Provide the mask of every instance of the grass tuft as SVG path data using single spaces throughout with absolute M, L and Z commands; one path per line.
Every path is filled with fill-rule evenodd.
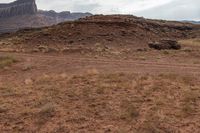
M 126 101 L 122 101 L 121 104 L 121 111 L 122 109 L 121 115 L 121 119 L 125 119 L 126 120 L 131 121 L 139 117 L 140 113 L 139 115 L 139 109 L 134 105 L 135 104 L 129 101 L 125 100 Z
M 12 64 L 17 62 L 17 61 L 14 57 L 8 56 L 4 56 L 6 57 L 0 57 L 0 68 L 5 68 L 3 67 L 10 66 Z
M 51 119 L 55 114 L 55 106 L 51 103 L 47 103 L 49 104 L 44 105 L 40 110 L 38 114 L 38 119 L 37 124 L 41 126 L 43 125 Z

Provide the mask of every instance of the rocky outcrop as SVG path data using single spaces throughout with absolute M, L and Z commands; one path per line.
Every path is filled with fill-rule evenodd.
M 36 0 L 17 0 L 17 1 L 7 4 L 0 4 L 0 16 L 1 20 L 3 18 L 8 18 L 10 17 L 23 15 L 30 14 L 36 14 L 37 12 L 37 7 L 35 1 Z

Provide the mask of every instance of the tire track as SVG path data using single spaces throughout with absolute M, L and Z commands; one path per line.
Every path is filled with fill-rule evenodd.
M 200 73 L 200 65 L 194 64 L 182 64 L 166 63 L 162 63 L 146 61 L 141 61 L 123 60 L 105 59 L 100 59 L 82 58 L 69 57 L 62 55 L 58 55 L 60 56 L 54 55 L 45 55 L 37 54 L 39 55 L 34 54 L 20 53 L 14 53 L 0 52 L 0 56 L 14 56 L 20 58 L 36 58 L 39 60 L 47 60 L 62 61 L 74 63 L 94 63 L 97 65 L 104 65 L 108 64 L 122 66 L 128 65 L 131 66 L 131 65 L 142 66 L 151 67 L 166 68 L 185 69 L 198 70 L 199 70 Z

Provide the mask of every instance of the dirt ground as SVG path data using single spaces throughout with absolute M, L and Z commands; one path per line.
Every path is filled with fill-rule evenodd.
M 51 133 L 82 132 L 139 132 L 144 133 L 165 132 L 178 132 L 185 133 L 194 132 L 198 133 L 200 130 L 200 107 L 200 77 L 200 64 L 198 61 L 199 57 L 193 56 L 194 52 L 180 54 L 185 51 L 174 52 L 176 51 L 150 51 L 137 53 L 137 56 L 128 57 L 118 56 L 100 57 L 102 56 L 90 57 L 76 54 L 60 55 L 62 54 L 26 53 L 13 53 L 1 52 L 0 56 L 14 58 L 16 62 L 0 69 L 0 128 L 1 132 L 17 132 L 47 132 Z M 144 58 L 135 58 L 140 56 Z M 185 58 L 191 58 L 186 61 Z M 148 57 L 149 53 L 152 57 Z M 174 58 L 169 58 L 173 55 Z
M 48 133 L 114 133 L 200 133 L 200 41 L 199 26 L 185 23 L 153 20 L 148 20 L 131 16 L 104 16 L 100 15 L 77 21 L 64 23 L 50 27 L 35 29 L 23 30 L 16 33 L 0 35 L 0 133 Z M 155 41 L 166 38 L 176 39 L 182 47 L 181 50 L 161 50 L 159 51 L 148 48 L 148 41 Z

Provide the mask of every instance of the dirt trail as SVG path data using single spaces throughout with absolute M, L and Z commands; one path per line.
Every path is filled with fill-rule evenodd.
M 95 68 L 102 71 L 107 71 L 105 70 L 112 71 L 127 71 L 136 72 L 141 73 L 139 72 L 156 73 L 174 72 L 176 73 L 199 74 L 200 72 L 200 65 L 196 64 L 170 63 L 154 62 L 148 61 L 126 60 L 118 59 L 120 60 L 112 59 L 106 59 L 100 58 L 102 59 L 88 58 L 78 57 L 62 55 L 47 55 L 37 54 L 13 53 L 4 53 L 0 52 L 0 56 L 13 56 L 17 58 L 20 58 L 24 60 L 28 59 L 30 62 L 30 59 L 32 63 L 37 62 L 35 65 L 41 66 L 46 68 L 46 70 L 56 71 L 61 70 L 65 71 L 67 69 L 71 71 L 78 71 L 82 69 L 86 69 Z M 26 60 L 25 63 L 26 65 Z

